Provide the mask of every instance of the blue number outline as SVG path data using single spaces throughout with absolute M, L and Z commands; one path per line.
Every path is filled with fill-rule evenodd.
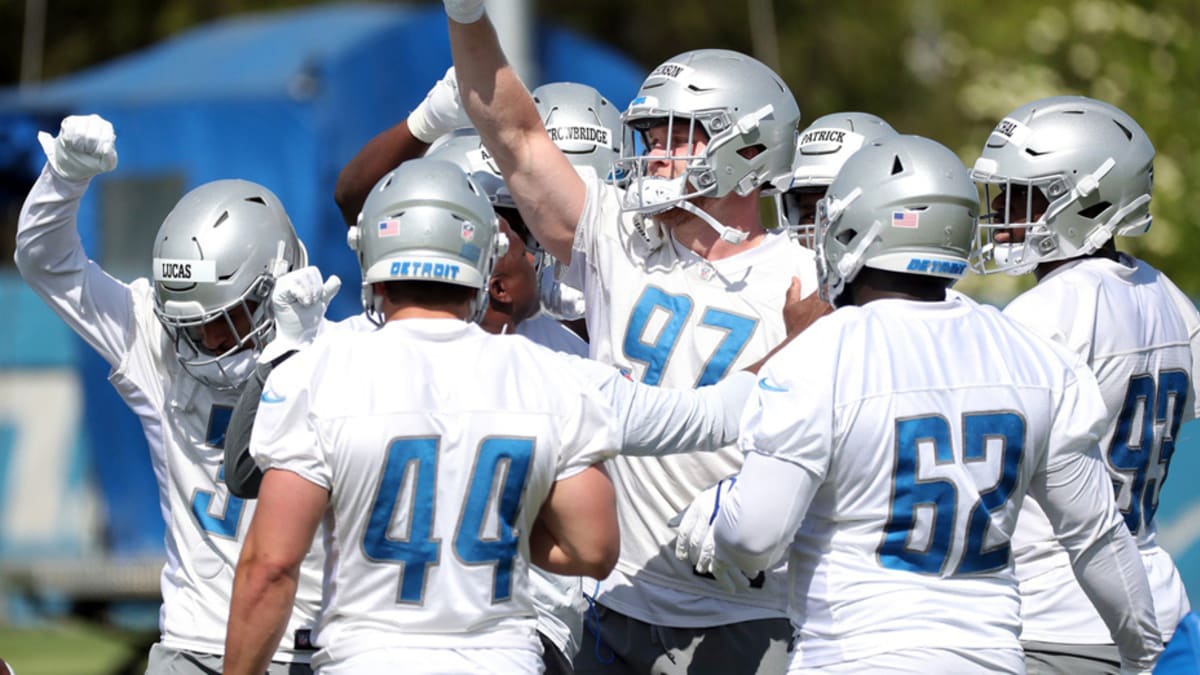
M 422 605 L 429 567 L 438 566 L 440 557 L 440 540 L 432 538 L 435 503 L 439 437 L 396 437 L 389 444 L 369 519 L 361 543 L 364 557 L 375 562 L 394 562 L 400 566 L 396 603 Z M 414 470 L 406 536 L 393 539 L 390 535 L 391 524 L 399 505 L 402 489 Z
M 685 294 L 671 294 L 659 287 L 648 284 L 632 309 L 627 323 L 622 349 L 628 360 L 646 365 L 641 382 L 655 386 L 659 385 L 694 308 L 694 300 Z M 698 325 L 720 330 L 726 333 L 705 363 L 694 385 L 698 387 L 715 383 L 725 376 L 751 339 L 758 326 L 758 319 L 712 307 L 706 307 Z M 668 316 L 655 342 L 645 342 L 642 338 L 651 317 L 656 309 L 666 312 Z
M 938 414 L 896 419 L 895 427 L 894 459 L 889 514 L 876 555 L 881 565 L 885 568 L 940 575 L 945 568 L 952 540 L 958 487 L 948 478 L 918 478 L 919 446 L 921 442 L 933 442 L 935 465 L 951 464 L 954 460 L 948 420 Z M 908 546 L 916 521 L 917 507 L 924 504 L 934 505 L 933 523 L 930 528 L 928 545 L 922 550 L 914 550 Z M 919 485 L 922 493 L 929 493 L 931 498 L 917 498 L 916 493 Z
M 400 565 L 396 604 L 422 605 L 429 568 L 439 565 L 441 540 L 433 538 L 435 516 L 437 462 L 440 449 L 440 436 L 399 437 L 390 443 L 366 530 L 361 541 L 364 556 L 375 562 Z M 513 569 L 520 539 L 515 526 L 527 485 L 534 447 L 533 438 L 503 437 L 486 437 L 477 450 L 468 488 L 458 514 L 452 550 L 457 559 L 467 565 L 494 565 L 492 603 L 511 599 Z M 417 472 L 413 479 L 406 538 L 392 539 L 389 534 L 402 489 L 413 469 Z M 498 538 L 486 539 L 480 536 L 492 502 L 497 505 Z M 495 500 L 491 498 L 498 482 L 500 488 Z
M 944 574 L 955 541 L 962 541 L 962 550 L 953 575 L 987 573 L 1008 565 L 1010 547 L 1008 542 L 985 549 L 986 534 L 994 514 L 1006 505 L 1019 480 L 1024 448 L 1025 420 L 1020 414 L 1009 411 L 964 414 L 962 418 L 962 463 L 987 461 L 988 439 L 1002 438 L 1000 471 L 995 484 L 982 491 L 971 508 L 964 533 L 954 533 L 957 518 L 958 486 L 949 478 L 919 478 L 920 442 L 933 443 L 935 466 L 954 464 L 957 447 L 951 441 L 950 426 L 944 417 L 937 414 L 900 418 L 895 421 L 895 445 L 888 518 L 876 554 L 879 564 L 886 568 L 940 576 Z M 926 549 L 916 551 L 908 546 L 916 521 L 917 507 L 925 503 L 935 506 Z
M 1130 531 L 1136 535 L 1141 534 L 1152 522 L 1158 506 L 1159 494 L 1166 480 L 1190 385 L 1189 373 L 1178 368 L 1160 371 L 1157 381 L 1149 374 L 1136 375 L 1130 378 L 1115 429 L 1105 454 L 1105 460 L 1111 472 L 1127 477 L 1125 481 L 1113 479 L 1119 509 Z M 1150 478 L 1146 475 L 1152 463 L 1162 467 L 1161 478 Z M 1132 425 L 1139 411 L 1142 421 L 1140 433 L 1134 439 Z M 1122 498 L 1128 488 L 1129 498 L 1126 506 Z M 1155 430 L 1161 426 L 1163 434 L 1156 437 Z M 1167 420 L 1168 411 L 1173 413 L 1171 420 Z
M 528 438 L 488 437 L 482 442 L 473 468 L 471 485 L 460 511 L 461 515 L 454 538 L 454 552 L 457 558 L 466 565 L 494 565 L 492 603 L 507 601 L 511 598 L 513 564 L 518 553 L 519 535 L 516 531 L 516 518 L 519 512 L 532 463 L 533 440 Z M 499 537 L 487 540 L 481 536 L 493 490 L 499 478 L 500 490 L 497 500 Z
M 1024 453 L 1024 433 L 1026 422 L 1022 416 L 1012 411 L 963 415 L 963 462 L 986 462 L 987 443 L 988 439 L 997 439 L 1003 444 L 1001 452 L 1001 469 L 994 486 L 979 492 L 979 499 L 970 512 L 965 547 L 955 574 L 987 573 L 1005 568 L 1009 563 L 1010 545 L 1007 540 L 991 549 L 985 549 L 986 535 L 994 514 L 1006 505 L 1019 479 L 1021 463 Z
M 215 492 L 197 488 L 193 491 L 190 508 L 201 529 L 207 533 L 236 541 L 240 527 L 240 521 L 245 504 L 244 500 L 226 491 L 224 506 L 219 514 L 212 513 L 211 508 L 216 496 Z M 233 411 L 233 407 L 214 404 L 211 408 L 206 431 L 206 444 L 212 448 L 223 449 L 226 431 Z M 215 481 L 224 484 L 224 462 L 219 466 Z

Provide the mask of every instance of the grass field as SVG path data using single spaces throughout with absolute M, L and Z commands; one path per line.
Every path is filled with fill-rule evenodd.
M 0 655 L 10 666 L 16 675 L 117 675 L 127 673 L 145 673 L 145 659 L 150 643 L 157 638 L 157 631 L 151 633 L 127 631 L 76 621 L 66 621 L 37 629 L 19 629 L 0 625 Z

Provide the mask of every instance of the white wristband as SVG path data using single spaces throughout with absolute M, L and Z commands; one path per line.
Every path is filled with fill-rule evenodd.
M 427 98 L 413 110 L 409 115 L 407 119 L 408 130 L 412 135 L 423 143 L 430 144 L 445 132 L 435 126 L 425 111 Z
M 466 24 L 473 23 L 479 20 L 484 15 L 484 4 L 483 0 L 444 0 L 445 9 L 447 14 L 450 19 L 456 22 Z

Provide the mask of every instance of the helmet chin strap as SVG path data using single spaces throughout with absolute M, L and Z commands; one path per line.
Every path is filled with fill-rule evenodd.
M 725 226 L 708 213 L 692 204 L 690 201 L 684 200 L 675 206 L 696 216 L 702 220 L 715 230 L 719 235 L 721 239 L 731 244 L 739 244 L 745 241 L 748 235 L 746 232 Z

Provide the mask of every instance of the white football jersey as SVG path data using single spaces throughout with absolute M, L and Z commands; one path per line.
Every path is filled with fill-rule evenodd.
M 763 366 L 759 386 L 746 409 L 739 438 L 741 449 L 791 462 L 811 472 L 820 483 L 791 544 L 788 559 L 790 616 L 798 634 L 791 668 L 815 667 L 910 648 L 967 648 L 1018 649 L 1019 601 L 1008 544 L 1026 490 L 1045 491 L 1048 472 L 1089 467 L 1096 480 L 1078 491 L 1079 506 L 1117 526 L 1112 497 L 1093 452 L 1106 415 L 1094 381 L 1082 363 L 1070 364 L 1069 354 L 1003 317 L 999 312 L 955 293 L 941 303 L 889 299 L 843 308 L 815 323 Z M 753 514 L 738 526 L 753 527 L 763 514 Z
M 238 393 L 213 391 L 182 370 L 172 346 L 154 312 L 153 287 L 145 278 L 128 285 L 110 276 L 85 256 L 74 221 L 85 185 L 61 181 L 45 170 L 29 195 L 19 223 L 17 255 L 24 278 L 54 310 L 112 366 L 110 381 L 140 420 L 144 428 L 159 489 L 161 510 L 166 526 L 166 562 L 161 579 L 160 628 L 164 647 L 223 655 L 234 572 L 244 536 L 253 515 L 254 503 L 231 496 L 222 480 L 224 432 Z M 295 649 L 296 631 L 312 629 L 320 601 L 321 559 L 317 550 L 303 564 L 294 610 L 274 661 L 308 662 L 312 651 Z
M 1008 305 L 1005 314 L 1078 354 L 1091 368 L 1100 384 L 1109 420 L 1101 445 L 1116 493 L 1118 506 L 1138 544 L 1151 585 L 1160 632 L 1167 641 L 1189 606 L 1185 590 L 1171 557 L 1156 544 L 1154 515 L 1180 425 L 1198 415 L 1194 368 L 1200 349 L 1200 316 L 1192 303 L 1168 278 L 1146 263 L 1122 254 L 1120 262 L 1099 258 L 1087 258 L 1062 265 Z M 1067 554 L 1055 539 L 1040 505 L 1032 500 L 1025 503 L 1013 548 L 1022 597 L 1023 639 L 1071 644 L 1111 644 L 1109 631 L 1076 581 Z
M 587 187 L 587 199 L 576 232 L 568 279 L 582 282 L 592 358 L 618 367 L 643 383 L 665 387 L 690 388 L 714 382 L 759 360 L 786 336 L 781 311 L 792 276 L 800 278 L 805 295 L 817 289 L 814 255 L 785 236 L 767 234 L 759 245 L 728 258 L 709 262 L 668 238 L 654 247 L 639 231 L 632 214 L 620 214 L 620 191 L 587 170 L 579 172 Z M 674 531 L 666 522 L 689 505 L 702 490 L 739 469 L 742 455 L 732 444 L 715 453 L 695 453 L 658 457 L 620 456 L 607 464 L 617 492 L 621 529 L 621 556 L 616 570 L 602 584 L 598 600 L 616 610 L 646 622 L 683 627 L 704 627 L 783 615 L 782 574 L 768 574 L 765 585 L 731 596 L 713 581 L 697 575 L 687 562 L 676 560 L 673 550 Z
M 333 663 L 377 648 L 504 648 L 539 652 L 528 575 L 528 535 L 551 485 L 613 455 L 619 444 L 610 411 L 594 388 L 562 369 L 546 369 L 544 363 L 561 357 L 521 337 L 487 335 L 476 325 L 454 320 L 407 319 L 368 333 L 346 331 L 329 335 L 275 369 L 265 386 L 250 449 L 260 467 L 289 470 L 330 491 L 326 544 L 328 563 L 314 665 Z
M 584 357 L 588 356 L 588 344 L 574 332 L 562 325 L 559 321 L 544 313 L 539 312 L 532 317 L 518 324 L 515 332 L 540 345 L 557 352 Z

